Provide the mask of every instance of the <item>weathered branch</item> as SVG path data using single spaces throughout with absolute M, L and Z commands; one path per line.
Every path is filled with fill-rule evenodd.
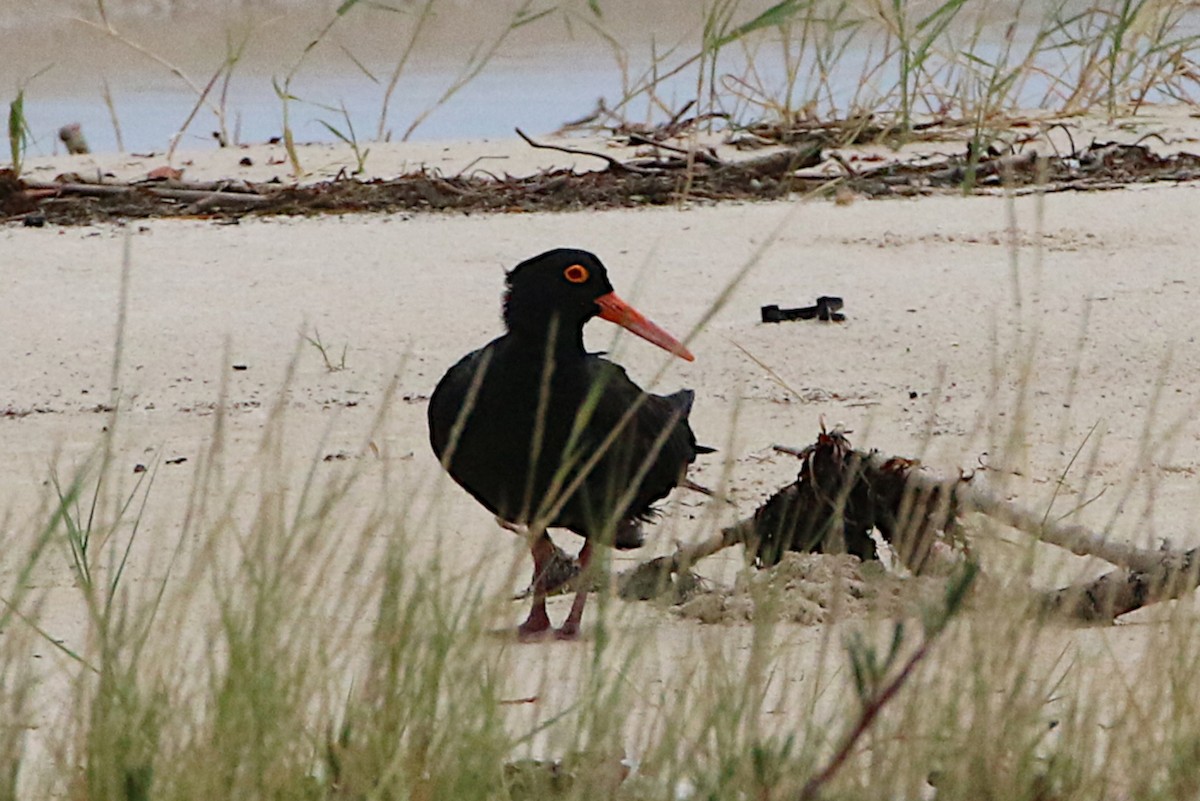
M 962 553 L 958 524 L 964 514 L 974 511 L 1078 555 L 1096 557 L 1117 565 L 1120 569 L 1090 581 L 1043 593 L 1037 601 L 1040 608 L 1086 622 L 1107 621 L 1151 603 L 1180 597 L 1200 586 L 1200 551 L 1147 550 L 1115 541 L 1082 525 L 1060 524 L 1037 512 L 997 497 L 975 477 L 941 475 L 924 469 L 917 461 L 851 449 L 842 431 L 822 432 L 816 443 L 803 449 L 776 447 L 801 459 L 799 477 L 756 509 L 755 513 L 703 542 L 679 548 L 674 555 L 649 560 L 618 577 L 623 597 L 659 597 L 671 584 L 672 575 L 684 576 L 696 562 L 730 545 L 743 544 L 760 567 L 775 565 L 786 551 L 848 551 L 864 559 L 877 558 L 870 532 L 876 529 L 905 565 L 915 572 L 943 569 Z
M 575 155 L 594 157 L 606 161 L 612 169 L 641 174 L 653 174 L 657 171 L 627 164 L 613 157 L 598 152 L 537 142 L 526 134 L 519 128 L 515 128 L 515 133 L 534 149 L 545 149 Z
M 1147 572 L 1118 569 L 1089 582 L 1070 586 L 1046 593 L 1041 602 L 1044 611 L 1061 613 L 1084 622 L 1109 622 L 1122 615 L 1153 603 L 1180 598 L 1200 586 L 1200 578 L 1195 567 L 1197 552 L 1194 548 L 1183 555 L 1189 564 L 1180 568 L 1167 567 Z
M 78 183 L 47 183 L 30 181 L 25 183 L 28 190 L 52 192 L 58 195 L 73 195 L 89 197 L 105 197 L 135 194 L 145 192 L 161 198 L 201 204 L 207 207 L 222 206 L 234 206 L 242 208 L 250 208 L 265 204 L 271 200 L 268 196 L 250 192 L 212 191 L 199 189 L 163 187 L 145 184 L 134 185 Z

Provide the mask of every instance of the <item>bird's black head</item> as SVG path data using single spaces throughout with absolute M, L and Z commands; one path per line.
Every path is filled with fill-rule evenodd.
M 504 321 L 510 330 L 540 338 L 547 336 L 552 319 L 556 318 L 560 337 L 569 341 L 578 338 L 584 324 L 602 311 L 596 302 L 598 298 L 613 292 L 604 266 L 593 253 L 577 249 L 561 248 L 546 252 L 522 262 L 507 273 L 504 303 Z
M 561 248 L 546 252 L 520 263 L 507 274 L 503 313 L 505 323 L 510 331 L 531 341 L 544 343 L 550 335 L 552 326 L 556 326 L 556 348 L 583 351 L 582 328 L 595 315 L 615 323 L 659 346 L 689 361 L 694 357 L 681 344 L 618 297 L 609 281 L 605 267 L 595 255 L 584 250 Z

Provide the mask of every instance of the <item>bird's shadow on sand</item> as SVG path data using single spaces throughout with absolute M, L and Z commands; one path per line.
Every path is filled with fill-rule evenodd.
M 520 635 L 516 626 L 500 628 L 485 629 L 484 636 L 492 640 L 516 645 L 537 644 L 573 644 L 590 642 L 594 639 L 590 630 L 585 629 L 572 637 L 565 639 L 557 636 L 557 630 L 553 628 L 548 629 L 535 635 Z

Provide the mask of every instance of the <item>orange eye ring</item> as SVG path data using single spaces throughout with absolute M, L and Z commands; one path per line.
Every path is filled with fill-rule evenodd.
M 573 264 L 565 269 L 563 275 L 570 283 L 580 284 L 586 282 L 590 276 L 588 269 L 582 265 L 578 264 Z

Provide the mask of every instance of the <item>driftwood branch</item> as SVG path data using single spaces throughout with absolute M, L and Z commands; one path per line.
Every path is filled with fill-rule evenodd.
M 52 193 L 57 196 L 68 195 L 91 197 L 108 197 L 122 195 L 131 195 L 143 192 L 162 198 L 197 204 L 208 208 L 220 206 L 244 208 L 251 208 L 265 204 L 271 200 L 268 196 L 256 193 L 239 191 L 213 190 L 202 188 L 180 188 L 150 184 L 102 184 L 67 182 L 62 183 L 26 181 L 27 188 L 36 192 Z
M 604 160 L 612 169 L 642 174 L 654 174 L 655 170 L 647 169 L 627 164 L 611 156 L 599 152 L 537 142 L 526 134 L 519 128 L 514 128 L 517 135 L 533 148 L 551 150 L 568 154 L 592 157 Z
M 1045 514 L 1004 500 L 972 482 L 961 489 L 959 493 L 963 506 L 986 515 L 1004 525 L 1027 533 L 1048 544 L 1063 548 L 1077 555 L 1095 557 L 1136 572 L 1152 572 L 1163 569 L 1186 570 L 1194 560 L 1190 552 L 1154 551 L 1111 540 L 1103 534 L 1079 524 L 1064 524 L 1048 519 Z M 919 475 L 913 477 L 914 482 L 922 482 Z
M 755 143 L 780 148 L 755 159 L 724 159 L 705 148 L 696 149 L 660 141 L 669 132 L 655 129 L 635 131 L 662 149 L 655 158 L 623 161 L 605 153 L 537 142 L 519 132 L 530 146 L 600 159 L 606 166 L 597 170 L 553 169 L 521 177 L 492 175 L 478 169 L 446 177 L 424 167 L 390 179 L 360 180 L 344 176 L 305 185 L 247 184 L 241 181 L 196 183 L 171 180 L 98 185 L 80 176 L 66 175 L 51 183 L 27 182 L 13 170 L 0 168 L 0 222 L 22 220 L 31 226 L 188 215 L 218 206 L 242 214 L 303 214 L 354 211 L 523 211 L 670 205 L 685 199 L 729 200 L 780 199 L 796 193 L 818 195 L 830 193 L 835 185 L 865 197 L 906 197 L 970 189 L 978 194 L 1075 191 L 1119 188 L 1134 183 L 1194 180 L 1200 177 L 1200 155 L 1183 152 L 1160 156 L 1143 144 L 1097 143 L 1081 151 L 1044 157 L 1021 153 L 978 159 L 974 153 L 950 155 L 934 165 L 926 159 L 855 163 L 828 148 L 889 134 L 866 117 L 829 124 L 802 121 L 774 131 L 754 126 Z M 827 161 L 840 163 L 839 176 L 807 169 Z M 691 125 L 693 121 L 678 119 L 676 126 Z M 974 164 L 974 181 L 967 183 Z
M 1045 610 L 1062 612 L 1075 619 L 1090 622 L 1108 621 L 1149 604 L 1177 598 L 1200 587 L 1200 550 L 1153 550 L 1115 541 L 1083 525 L 1062 523 L 1047 518 L 1046 514 L 1005 500 L 990 492 L 976 480 L 947 482 L 945 478 L 916 469 L 908 472 L 907 481 L 912 491 L 928 493 L 952 485 L 953 502 L 961 514 L 972 511 L 986 515 L 998 523 L 1027 533 L 1044 543 L 1065 549 L 1076 555 L 1099 558 L 1119 568 L 1096 579 L 1047 592 L 1039 602 Z M 867 458 L 868 469 L 882 470 L 889 458 L 873 452 Z
M 691 167 L 703 167 L 722 175 L 735 175 L 744 180 L 767 176 L 785 176 L 798 170 L 817 166 L 822 161 L 822 150 L 819 144 L 809 144 L 799 147 L 789 147 L 756 158 L 726 161 L 710 150 L 678 147 L 647 138 L 631 136 L 630 142 L 649 145 L 677 154 L 669 158 L 639 159 L 624 161 L 600 152 L 538 142 L 517 128 L 516 133 L 531 147 L 602 159 L 614 170 L 643 175 L 660 175 Z M 693 195 L 702 196 L 693 190 Z
M 721 166 L 725 163 L 710 150 L 690 149 L 676 146 L 639 134 L 630 134 L 628 138 L 631 145 L 643 145 L 662 149 L 691 158 L 697 163 L 701 163 L 711 166 Z
M 801 459 L 799 477 L 763 503 L 753 514 L 724 529 L 721 534 L 700 543 L 680 547 L 675 554 L 651 560 L 623 573 L 617 580 L 624 597 L 658 597 L 698 561 L 731 545 L 742 544 L 758 567 L 774 566 L 786 551 L 849 552 L 867 560 L 877 558 L 872 532 L 878 532 L 907 567 L 917 573 L 938 570 L 962 559 L 969 549 L 959 525 L 963 516 L 973 511 L 1078 555 L 1096 557 L 1116 565 L 1118 569 L 1096 579 L 1043 593 L 1035 600 L 1042 611 L 1059 613 L 1083 622 L 1104 622 L 1149 604 L 1177 598 L 1200 587 L 1200 551 L 1151 550 L 1113 541 L 1088 527 L 1049 520 L 1046 515 L 995 496 L 977 476 L 940 475 L 912 460 L 852 449 L 842 431 L 821 432 L 816 443 L 802 449 L 776 447 Z

